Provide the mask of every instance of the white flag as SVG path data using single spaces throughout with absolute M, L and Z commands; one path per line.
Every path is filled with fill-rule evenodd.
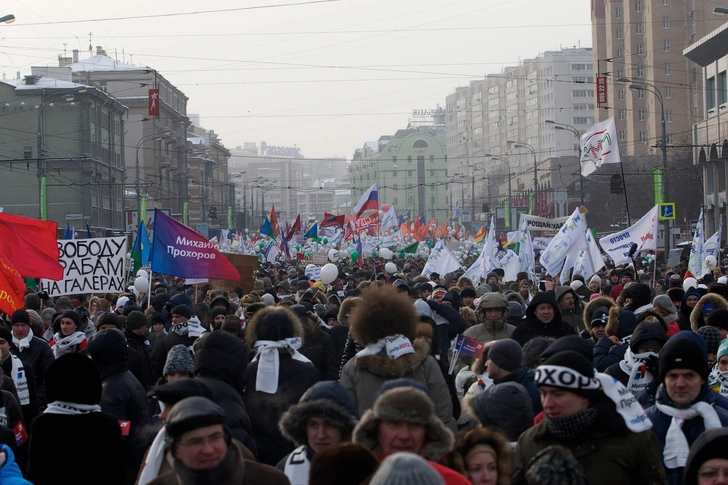
M 691 246 L 689 259 L 688 262 L 688 269 L 695 278 L 700 278 L 703 276 L 704 244 L 704 236 L 703 232 L 704 218 L 703 208 L 701 207 L 700 215 L 698 221 Z
M 656 244 L 658 220 L 658 205 L 656 205 L 638 221 L 627 229 L 611 234 L 599 239 L 599 244 L 606 254 L 613 260 L 615 265 L 618 265 L 631 262 L 629 255 L 631 244 L 637 244 L 637 249 L 636 254 L 643 250 L 656 250 Z
M 579 252 L 574 267 L 574 274 L 580 274 L 587 280 L 603 267 L 604 267 L 604 262 L 602 258 L 601 253 L 594 238 L 591 230 L 587 230 L 587 249 Z
M 511 250 L 508 250 L 505 256 L 500 260 L 500 264 L 504 272 L 503 281 L 510 282 L 517 281 L 517 276 L 522 264 L 522 258 Z
M 705 265 L 705 258 L 710 255 L 718 257 L 718 253 L 721 243 L 722 221 L 721 217 L 719 228 L 717 232 L 707 240 L 705 242 L 703 245 L 703 267 L 702 274 L 704 275 L 710 273 L 712 270 Z
M 479 255 L 475 262 L 469 267 L 463 275 L 463 277 L 468 278 L 472 281 L 474 285 L 478 285 L 478 284 L 483 277 L 484 272 L 485 258 L 486 253 L 484 249 Z
M 541 264 L 546 270 L 549 275 L 554 276 L 560 272 L 566 257 L 569 253 L 583 249 L 586 249 L 586 240 L 585 233 L 587 228 L 584 215 L 580 213 L 580 208 L 576 208 L 572 214 L 542 253 L 540 260 Z
M 615 163 L 621 163 L 621 160 L 619 151 L 616 124 L 613 116 L 608 119 L 595 125 L 581 136 L 580 142 L 581 146 L 581 172 L 582 176 L 587 176 L 597 170 L 602 164 Z
M 384 231 L 389 228 L 398 227 L 398 219 L 396 214 L 395 207 L 392 205 L 389 210 L 382 216 L 381 225 L 381 230 Z
M 533 245 L 527 220 L 522 219 L 519 231 L 518 244 L 519 242 L 519 256 L 521 259 L 521 271 L 528 273 L 530 279 L 535 281 L 535 258 Z
M 429 277 L 433 273 L 439 273 L 441 276 L 459 269 L 462 267 L 450 250 L 447 248 L 442 239 L 438 239 L 438 240 L 431 252 L 423 270 L 422 274 Z
M 496 256 L 498 252 L 498 245 L 495 239 L 495 217 L 492 216 L 489 230 L 486 236 L 485 243 L 483 247 L 483 250 L 485 261 L 483 268 L 483 278 L 492 270 L 500 267 L 498 260 Z

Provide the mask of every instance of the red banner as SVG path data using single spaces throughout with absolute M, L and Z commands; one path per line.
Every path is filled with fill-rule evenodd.
M 6 261 L 25 277 L 44 278 L 58 280 L 63 278 L 64 269 L 59 262 L 59 248 L 56 241 L 58 223 L 51 221 L 44 221 L 0 212 L 0 251 L 7 257 Z
M 354 227 L 354 231 L 358 233 L 362 231 L 366 230 L 376 225 L 376 219 L 374 219 L 370 216 L 359 218 L 353 222 Z
M 596 76 L 596 83 L 597 91 L 596 89 L 597 101 L 598 104 L 605 104 L 608 102 L 607 85 L 607 80 L 606 76 Z
M 159 116 L 160 112 L 160 89 L 149 89 L 149 97 L 148 101 L 149 115 L 152 116 Z
M 4 255 L 0 252 L 0 309 L 11 316 L 16 310 L 24 307 L 24 295 L 26 287 L 22 277 L 18 271 L 9 263 Z

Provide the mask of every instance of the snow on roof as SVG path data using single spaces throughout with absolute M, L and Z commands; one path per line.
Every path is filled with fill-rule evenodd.
M 70 65 L 72 72 L 91 72 L 96 71 L 100 72 L 117 71 L 139 71 L 148 70 L 151 68 L 135 66 L 118 61 L 105 55 L 97 55 L 93 57 L 79 61 Z
M 49 77 L 41 77 L 35 79 L 35 84 L 27 85 L 25 79 L 19 79 L 1 80 L 1 82 L 14 87 L 18 90 L 32 90 L 48 88 L 65 89 L 72 89 L 85 87 L 90 88 L 90 86 L 56 79 Z
M 368 141 L 364 143 L 374 152 L 378 152 L 379 150 L 379 145 L 378 141 Z

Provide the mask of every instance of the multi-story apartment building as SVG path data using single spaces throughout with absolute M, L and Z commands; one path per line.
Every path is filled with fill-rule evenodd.
M 495 202 L 507 197 L 509 171 L 512 191 L 531 192 L 536 182 L 541 191 L 552 185 L 549 159 L 578 155 L 578 141 L 576 135 L 566 130 L 554 130 L 554 125 L 548 121 L 569 125 L 581 133 L 594 123 L 594 97 L 592 52 L 590 48 L 570 48 L 557 51 L 547 51 L 532 59 L 524 60 L 521 65 L 504 69 L 500 74 L 487 75 L 484 80 L 473 81 L 469 86 L 459 88 L 446 99 L 448 172 L 451 177 L 459 174 L 475 180 L 475 203 L 466 199 L 465 207 L 489 208 L 482 204 L 488 197 Z M 547 200 L 542 199 L 536 202 L 536 212 L 547 215 L 549 204 Z M 483 220 L 485 215 L 482 211 L 475 219 Z

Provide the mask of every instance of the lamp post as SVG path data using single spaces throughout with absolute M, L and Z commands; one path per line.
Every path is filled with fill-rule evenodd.
M 661 137 L 662 159 L 662 202 L 668 202 L 667 163 L 667 145 L 666 124 L 664 106 L 664 99 L 662 94 L 658 87 L 647 82 L 632 83 L 630 79 L 625 77 L 621 77 L 616 80 L 622 82 L 629 83 L 629 89 L 634 90 L 644 90 L 653 93 L 660 103 L 661 109 Z M 669 223 L 666 223 L 667 229 L 665 232 L 665 246 L 666 256 L 670 249 Z M 720 7 L 716 7 L 718 10 Z
M 16 19 L 14 15 L 12 14 L 8 14 L 1 17 L 0 18 L 0 23 L 4 23 L 8 24 L 13 23 Z
M 137 144 L 136 149 L 135 176 L 135 185 L 137 208 L 137 225 L 142 221 L 141 212 L 140 174 L 139 151 L 145 141 L 152 140 L 158 141 L 170 137 L 171 132 L 169 131 L 153 134 L 142 137 Z
M 580 190 L 580 203 L 582 207 L 584 204 L 584 178 L 581 172 L 581 146 L 580 142 L 581 138 L 581 134 L 579 130 L 575 127 L 571 125 L 564 123 L 557 122 L 553 120 L 546 120 L 545 123 L 553 125 L 554 130 L 563 130 L 568 131 L 572 133 L 577 137 L 577 141 L 579 164 Z
M 486 153 L 485 156 L 489 157 L 493 160 L 501 161 L 506 164 L 508 171 L 508 214 L 506 214 L 508 220 L 509 228 L 512 224 L 511 209 L 512 200 L 511 177 L 511 168 L 508 160 L 504 157 L 497 156 L 490 154 Z
M 528 150 L 532 153 L 533 157 L 534 167 L 533 166 L 534 174 L 534 211 L 538 212 L 537 211 L 538 180 L 537 169 L 537 161 L 535 149 L 529 144 L 523 142 L 515 141 L 507 141 L 508 144 L 513 145 L 514 148 L 524 148 Z
M 73 102 L 75 98 L 74 93 L 82 93 L 86 91 L 86 87 L 81 87 L 70 90 L 66 90 L 61 92 L 53 93 L 46 97 L 46 88 L 41 89 L 41 99 L 37 107 L 38 111 L 37 130 L 37 174 L 39 185 L 39 218 L 44 220 L 48 217 L 45 211 L 45 171 L 43 151 L 44 141 L 43 125 L 44 121 L 43 114 L 46 107 L 54 108 L 54 100 L 63 99 L 68 102 Z M 0 22 L 6 17 L 13 17 L 10 21 L 5 20 L 6 24 L 11 22 L 15 19 L 13 15 L 0 18 Z

